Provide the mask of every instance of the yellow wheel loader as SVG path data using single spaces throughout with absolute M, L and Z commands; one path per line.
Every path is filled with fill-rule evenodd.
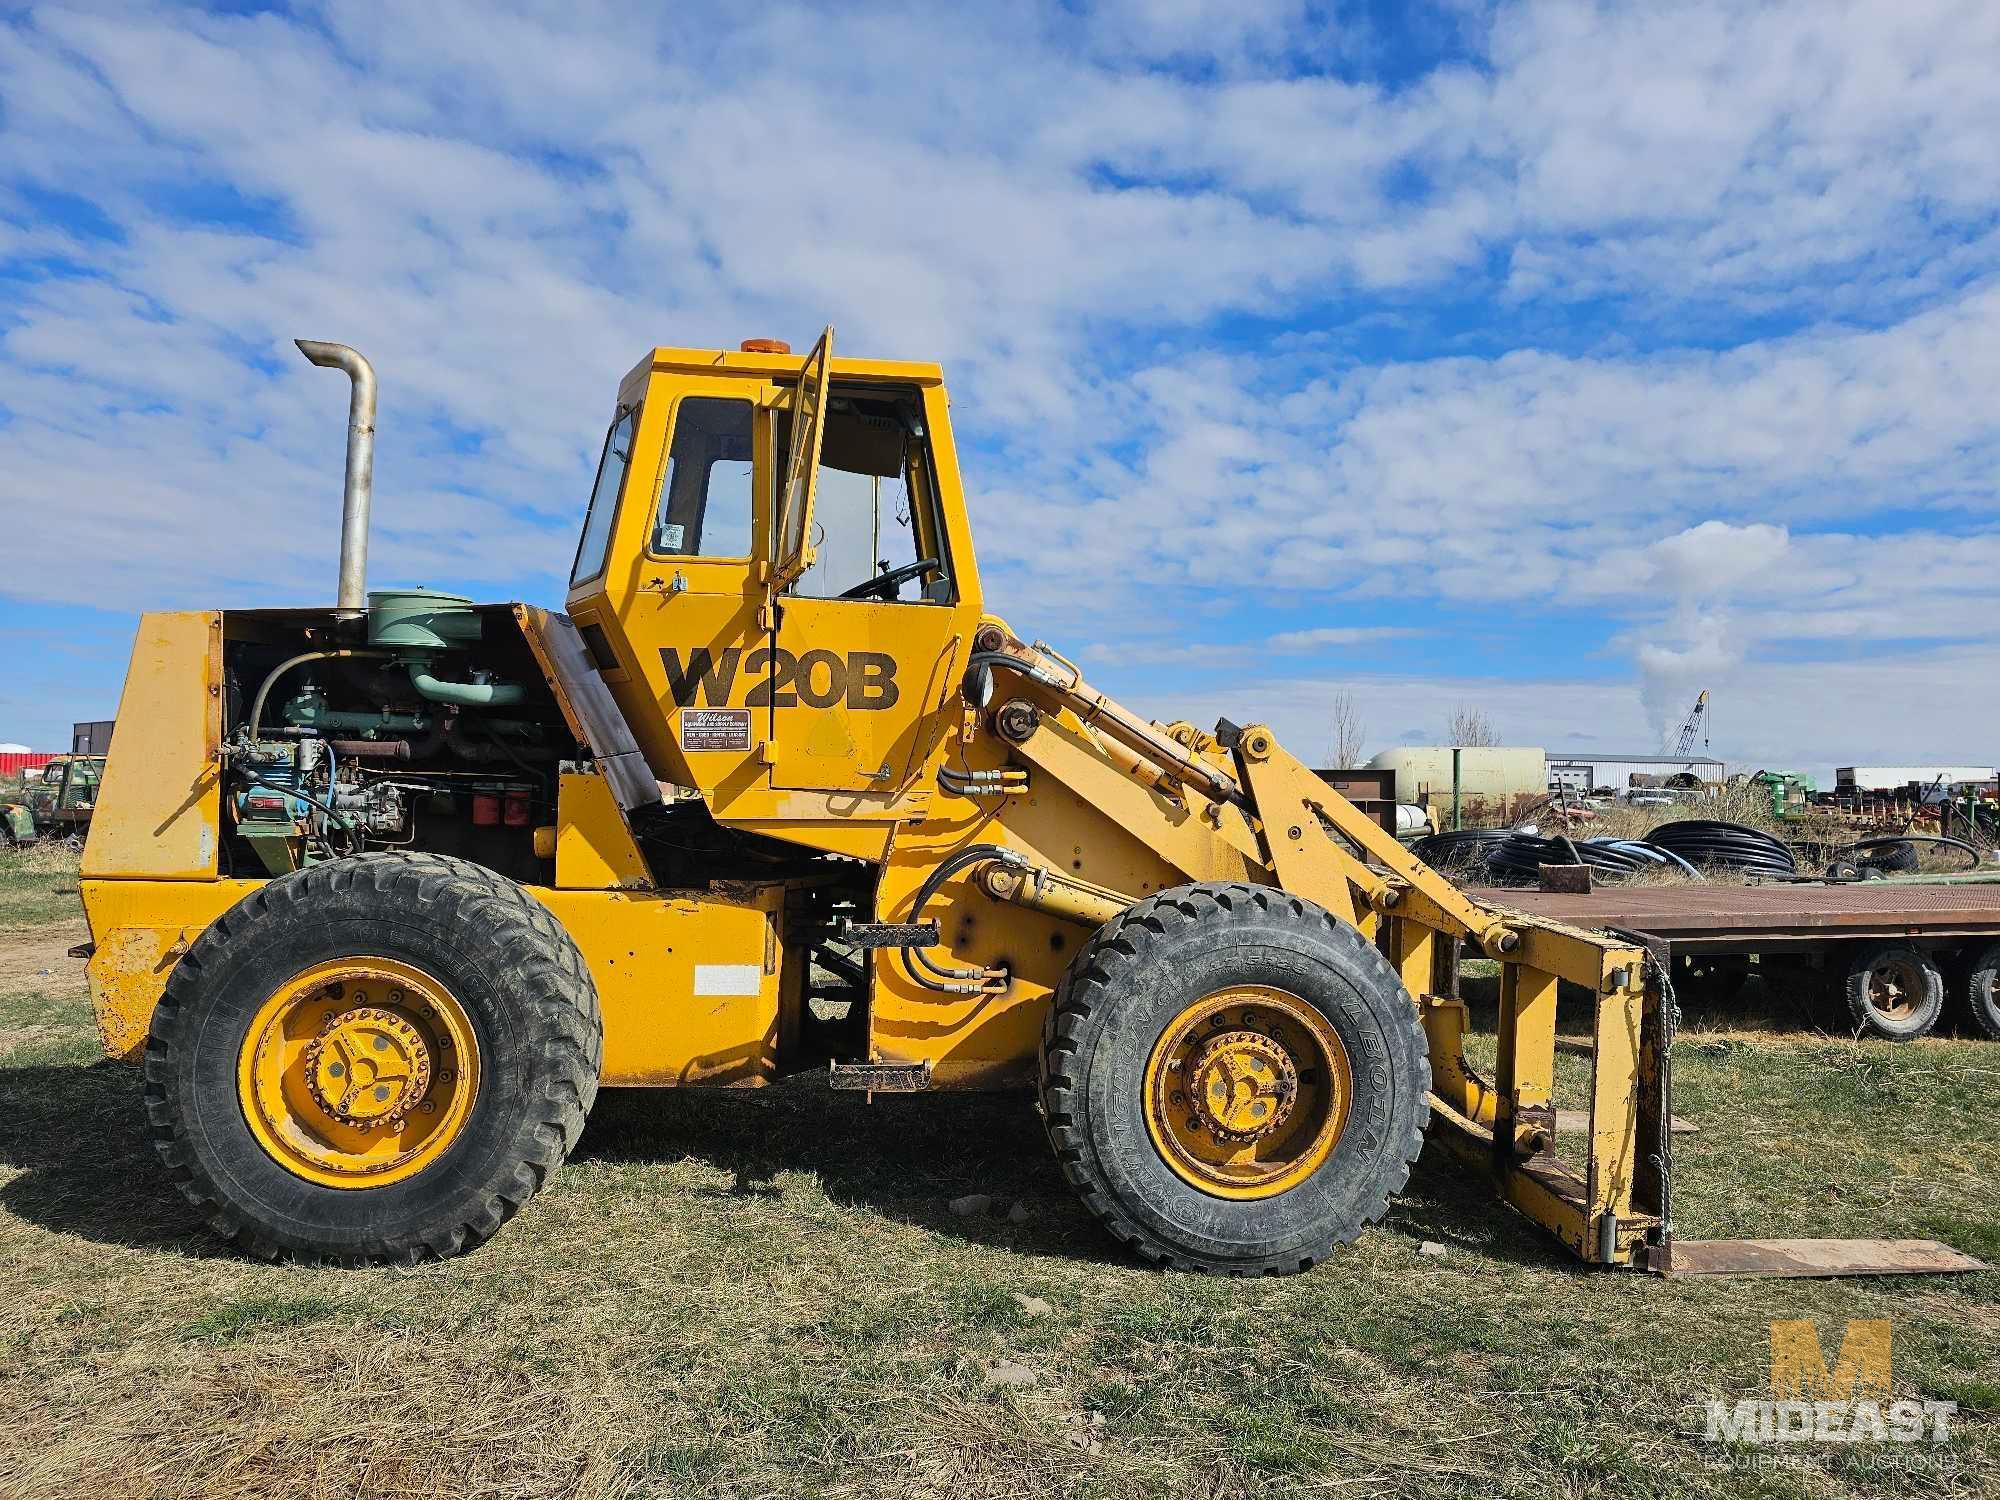
M 351 378 L 344 527 L 335 607 L 156 612 L 141 622 L 83 869 L 92 1001 L 107 1054 L 143 1066 L 150 1129 L 169 1173 L 216 1230 L 255 1254 L 347 1263 L 446 1256 L 485 1241 L 559 1169 L 600 1087 L 756 1088 L 807 1069 L 866 1094 L 1035 1088 L 1059 1168 L 1110 1232 L 1150 1261 L 1244 1276 L 1305 1270 L 1381 1215 L 1431 1132 L 1487 1172 L 1501 1194 L 1593 1264 L 1669 1268 L 1666 1006 L 1642 946 L 1479 906 L 1327 787 L 1263 727 L 1151 722 L 1104 697 L 1052 646 L 1027 642 L 985 608 L 941 372 L 931 364 L 833 358 L 831 328 L 804 359 L 767 340 L 732 351 L 654 348 L 620 385 L 582 523 L 565 612 L 364 585 L 376 385 L 367 361 L 346 346 L 301 342 L 306 357 Z M 1558 985 L 1572 985 L 1593 1041 L 1586 1129 L 1558 1142 L 1553 1094 Z M 1497 1059 L 1483 1078 L 1462 1059 L 1456 959 L 1473 950 L 1502 964 Z

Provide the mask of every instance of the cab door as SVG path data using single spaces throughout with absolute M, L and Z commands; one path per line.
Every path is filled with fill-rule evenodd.
M 770 678 L 772 786 L 780 789 L 894 792 L 908 784 L 947 725 L 977 612 L 976 595 L 955 565 L 941 502 L 939 456 L 930 428 L 932 404 L 918 388 L 830 378 L 810 393 L 803 385 L 780 449 L 798 455 L 809 471 L 798 477 L 788 468 L 781 514 L 804 519 L 797 536 L 788 533 L 775 574 Z M 789 509 L 793 489 L 803 496 L 800 510 Z

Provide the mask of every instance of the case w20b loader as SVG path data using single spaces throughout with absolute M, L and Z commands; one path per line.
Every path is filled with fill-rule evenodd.
M 83 869 L 93 1004 L 107 1054 L 143 1066 L 145 1111 L 166 1169 L 215 1229 L 258 1255 L 351 1262 L 449 1256 L 488 1238 L 550 1178 L 576 1141 L 599 1087 L 757 1087 L 809 1068 L 870 1094 L 1035 1087 L 1059 1168 L 1110 1232 L 1157 1263 L 1243 1275 L 1305 1270 L 1383 1213 L 1430 1132 L 1480 1166 L 1507 1199 L 1591 1263 L 1670 1268 L 1667 1008 L 1642 946 L 1477 905 L 1322 783 L 1263 726 L 1156 724 L 1111 702 L 1060 655 L 985 612 L 940 369 L 927 364 L 833 358 L 831 328 L 805 359 L 764 341 L 733 352 L 656 348 L 622 382 L 587 506 L 564 614 L 419 590 L 364 591 L 376 387 L 369 363 L 346 346 L 301 342 L 304 354 L 353 382 L 337 605 L 149 614 L 142 618 Z M 1558 1153 L 1552 1100 L 1557 989 L 1566 981 L 1587 994 L 1595 1046 L 1587 1132 L 1573 1161 Z M 1481 1078 L 1463 1061 L 1455 957 L 1470 946 L 1502 964 L 1497 1063 Z

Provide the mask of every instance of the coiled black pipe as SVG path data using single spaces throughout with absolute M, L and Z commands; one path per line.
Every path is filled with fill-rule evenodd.
M 1573 839 L 1565 835 L 1549 838 L 1518 831 L 1488 848 L 1485 865 L 1490 878 L 1504 884 L 1527 884 L 1539 881 L 1543 865 L 1585 865 L 1595 873 L 1617 879 L 1656 867 L 1657 861 L 1616 839 Z
M 1442 871 L 1482 869 L 1488 850 L 1512 836 L 1507 829 L 1478 828 L 1448 831 L 1425 836 L 1411 844 L 1412 852 L 1425 863 Z
M 1674 854 L 1700 869 L 1725 869 L 1754 874 L 1784 877 L 1797 874 L 1796 858 L 1790 847 L 1772 835 L 1747 825 L 1717 820 L 1688 819 L 1664 824 L 1649 832 L 1644 842 Z

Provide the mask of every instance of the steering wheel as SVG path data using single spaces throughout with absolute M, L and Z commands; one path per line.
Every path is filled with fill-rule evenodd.
M 835 596 L 840 599 L 892 598 L 898 593 L 902 584 L 935 572 L 941 572 L 941 561 L 936 558 L 923 558 L 890 570 L 867 580 Z

